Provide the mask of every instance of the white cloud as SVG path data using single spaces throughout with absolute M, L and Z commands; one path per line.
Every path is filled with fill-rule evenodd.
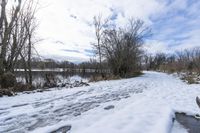
M 200 26 L 200 15 L 199 11 L 200 5 L 200 1 L 180 0 L 175 0 L 170 3 L 166 2 L 166 6 L 164 7 L 162 11 L 154 16 L 154 37 L 153 37 L 156 41 L 153 45 L 157 46 L 151 46 L 155 49 L 162 48 L 164 52 L 165 51 L 171 51 L 170 52 L 178 51 L 195 47 L 200 47 L 200 40 L 199 36 L 200 32 L 199 28 Z M 155 43 L 160 42 L 162 43 L 162 45 L 158 44 Z M 158 48 L 155 47 L 158 46 Z
M 156 26 L 158 30 L 154 35 L 153 40 L 149 41 L 144 45 L 147 50 L 152 53 L 157 52 L 168 52 L 180 49 L 180 48 L 199 45 L 200 40 L 198 36 L 200 31 L 191 30 L 188 34 L 181 31 L 185 25 L 182 24 L 182 22 L 187 22 L 187 26 L 192 26 L 190 27 L 198 26 L 200 22 L 200 16 L 198 11 L 200 7 L 200 2 L 193 4 L 188 8 L 188 0 L 172 0 L 170 4 L 168 0 L 101 0 L 58 0 L 60 1 L 53 0 L 39 0 L 41 8 L 37 15 L 40 25 L 38 31 L 38 35 L 45 40 L 36 45 L 36 47 L 40 54 L 45 57 L 50 57 L 61 60 L 68 60 L 78 62 L 89 60 L 90 57 L 86 51 L 85 53 L 85 49 L 92 49 L 90 43 L 95 41 L 94 30 L 91 24 L 92 24 L 93 16 L 101 13 L 105 17 L 113 15 L 113 13 L 117 13 L 117 16 L 114 22 L 118 25 L 124 25 L 127 19 L 131 17 L 139 18 L 144 20 L 147 24 L 151 25 L 155 25 L 155 22 L 150 19 L 152 16 L 159 20 L 164 21 L 162 16 L 170 16 L 167 21 L 166 25 L 161 26 L 163 27 Z M 190 19 L 185 16 L 181 16 L 176 12 L 180 10 L 184 10 L 188 12 L 188 15 L 197 17 L 194 19 Z M 171 37 L 175 34 L 177 38 L 178 37 L 185 37 L 189 36 L 191 37 L 185 40 L 180 40 L 178 42 Z M 64 51 L 64 49 L 71 50 L 71 52 Z M 74 49 L 81 52 L 73 52 Z M 182 43 L 181 45 L 175 45 L 178 43 Z M 61 43 L 55 43 L 57 42 L 63 42 Z
M 186 34 L 189 36 L 190 36 L 190 38 L 186 40 L 182 41 L 181 45 L 176 46 L 176 45 L 172 48 L 175 50 L 181 50 L 190 49 L 196 47 L 200 47 L 200 38 L 199 37 L 200 33 L 200 29 L 195 29 L 197 30 L 193 30 Z
M 164 42 L 156 40 L 148 40 L 144 46 L 144 50 L 148 53 L 150 54 L 163 53 L 170 53 L 173 52 L 169 50 L 168 46 L 169 45 Z
M 84 49 L 92 49 L 90 42 L 94 42 L 94 31 L 92 26 L 91 26 L 94 15 L 98 15 L 100 12 L 104 17 L 110 16 L 113 14 L 112 10 L 120 12 L 117 17 L 116 23 L 122 25 L 125 23 L 126 19 L 130 17 L 130 16 L 144 19 L 146 22 L 150 22 L 148 16 L 153 14 L 160 10 L 162 6 L 155 0 L 149 0 L 147 3 L 146 0 L 117 0 L 119 1 L 113 0 L 61 0 L 57 1 L 53 0 L 40 0 L 40 6 L 42 7 L 37 14 L 40 24 L 38 31 L 38 35 L 45 40 L 36 45 L 36 47 L 40 54 L 45 57 L 52 57 L 52 55 L 57 58 L 63 56 L 63 58 L 70 59 L 68 53 L 61 50 L 66 49 L 78 50 L 82 53 L 77 54 L 77 53 L 70 52 L 70 57 L 74 57 L 79 61 L 88 60 L 90 57 L 85 54 Z M 60 41 L 65 44 L 58 44 L 54 42 Z

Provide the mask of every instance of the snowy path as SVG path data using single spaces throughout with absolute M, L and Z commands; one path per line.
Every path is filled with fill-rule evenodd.
M 64 89 L 32 94 L 23 94 L 13 97 L 6 97 L 0 98 L 0 133 L 9 132 L 14 133 L 33 132 L 40 133 L 53 131 L 61 127 L 71 125 L 71 133 L 130 133 L 169 133 L 171 130 L 174 111 L 183 111 L 192 114 L 199 113 L 199 109 L 195 104 L 195 96 L 200 95 L 200 85 L 188 85 L 176 78 L 162 73 L 150 72 L 146 72 L 142 77 L 112 81 L 100 82 L 91 84 L 91 86 L 71 89 Z M 112 104 L 115 108 L 106 111 L 104 108 Z M 181 127 L 177 123 L 177 127 Z M 174 131 L 179 129 L 175 128 Z

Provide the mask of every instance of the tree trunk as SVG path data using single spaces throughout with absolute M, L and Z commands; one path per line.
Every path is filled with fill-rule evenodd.
M 22 54 L 21 52 L 20 55 L 21 59 L 22 58 L 24 69 L 25 75 L 25 79 L 27 85 L 29 82 L 27 72 L 27 66 L 26 61 L 23 55 Z
M 29 85 L 32 86 L 32 76 L 31 63 L 31 53 L 32 55 L 31 50 L 32 47 L 31 42 L 31 35 L 29 35 L 29 39 L 28 50 L 28 69 L 29 81 Z

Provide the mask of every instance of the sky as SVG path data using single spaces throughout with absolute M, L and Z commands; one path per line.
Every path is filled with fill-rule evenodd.
M 109 17 L 116 24 L 120 26 L 124 26 L 127 20 L 132 17 L 138 19 L 142 19 L 148 27 L 149 26 L 152 30 L 152 37 L 145 40 L 143 48 L 147 53 L 154 54 L 160 52 L 168 53 L 200 46 L 200 0 L 39 0 L 39 6 L 40 8 L 36 15 L 39 25 L 37 32 L 37 36 L 43 40 L 36 44 L 36 49 L 43 58 L 50 58 L 61 61 L 62 60 L 66 60 L 77 63 L 87 61 L 91 58 L 94 58 L 93 49 L 91 43 L 95 42 L 95 36 L 93 22 L 93 17 L 100 14 L 105 18 Z

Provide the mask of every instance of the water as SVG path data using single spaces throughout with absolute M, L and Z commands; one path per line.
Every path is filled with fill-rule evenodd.
M 32 73 L 33 85 L 37 87 L 38 85 L 38 87 L 42 87 L 42 86 L 45 82 L 45 76 L 46 74 L 50 74 L 54 75 L 55 78 L 56 76 L 57 81 L 60 82 L 67 82 L 82 81 L 87 82 L 90 78 L 92 76 L 97 75 L 97 73 L 91 72 L 74 72 L 58 71 L 51 71 L 47 70 L 49 71 L 32 71 Z M 25 72 L 23 71 L 17 71 L 15 72 L 17 79 L 17 81 L 20 82 L 25 83 Z
M 185 127 L 188 131 L 188 133 L 200 133 L 200 119 L 198 119 L 193 116 L 189 116 L 183 113 L 176 113 L 176 120 Z

